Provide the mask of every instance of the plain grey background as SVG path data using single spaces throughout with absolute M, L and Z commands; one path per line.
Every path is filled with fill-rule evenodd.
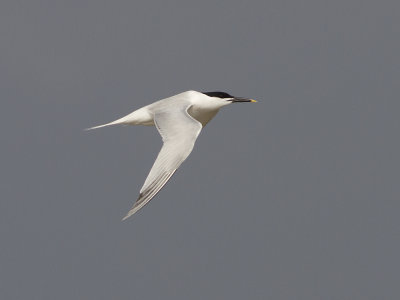
M 2 1 L 0 5 L 0 56 L 1 124 L 0 299 L 302 299 L 400 299 L 399 151 L 400 5 L 398 1 L 343 0 L 327 1 L 298 0 L 248 1 L 43 1 Z M 224 108 L 200 135 L 193 153 L 159 195 L 134 217 L 125 222 L 120 221 L 136 199 L 140 188 L 161 146 L 161 140 L 154 127 L 116 127 L 87 132 L 81 129 L 113 120 L 151 102 L 190 89 L 205 91 L 219 90 L 259 100 L 258 104 L 237 104 Z

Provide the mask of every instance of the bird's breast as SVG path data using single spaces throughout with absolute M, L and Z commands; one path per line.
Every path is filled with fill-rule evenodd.
M 209 109 L 196 106 L 191 106 L 188 111 L 189 114 L 194 118 L 201 123 L 203 127 L 218 113 L 219 109 Z

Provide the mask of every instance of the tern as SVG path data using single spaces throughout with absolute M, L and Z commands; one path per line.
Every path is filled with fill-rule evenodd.
M 160 100 L 136 110 L 129 114 L 121 118 L 109 123 L 93 127 L 86 129 L 89 130 L 114 125 L 122 124 L 127 125 L 138 125 L 155 126 L 161 136 L 163 141 L 163 145 L 142 187 L 138 198 L 123 220 L 127 219 L 143 207 L 160 191 L 191 152 L 194 146 L 196 140 L 203 127 L 218 113 L 219 109 L 232 103 L 257 102 L 256 100 L 240 97 L 235 97 L 225 92 L 216 91 L 212 92 L 187 91 L 182 93 Z

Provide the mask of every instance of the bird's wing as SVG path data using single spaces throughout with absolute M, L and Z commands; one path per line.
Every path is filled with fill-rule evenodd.
M 145 181 L 143 186 L 140 191 L 140 195 L 131 209 L 128 213 L 122 220 L 126 219 L 135 213 L 150 201 L 161 189 L 167 182 L 185 159 L 188 157 L 192 150 L 195 142 L 202 128 L 202 124 L 189 115 L 188 110 L 191 105 L 187 105 L 178 110 L 170 110 L 163 112 L 156 113 L 154 116 L 154 122 L 162 138 L 164 143 Z

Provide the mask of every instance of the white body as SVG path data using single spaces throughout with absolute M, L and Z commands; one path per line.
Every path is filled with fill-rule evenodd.
M 221 107 L 228 105 L 232 103 L 225 100 L 209 97 L 202 93 L 195 91 L 188 91 L 163 99 L 138 109 L 127 115 L 121 118 L 109 123 L 89 128 L 90 129 L 94 129 L 108 126 L 121 124 L 130 125 L 137 125 L 154 126 L 154 115 L 160 112 L 177 108 L 178 107 L 190 107 L 188 111 L 189 115 L 191 116 L 201 123 L 203 127 L 216 115 Z
M 115 121 L 88 129 L 92 129 L 119 124 L 155 126 L 162 137 L 164 144 L 155 162 L 140 191 L 139 197 L 132 208 L 123 219 L 124 220 L 136 212 L 152 199 L 161 189 L 191 152 L 198 135 L 203 127 L 216 115 L 220 108 L 231 103 L 233 98 L 225 98 L 211 97 L 203 93 L 192 91 L 188 91 L 176 95 L 153 103 L 137 110 Z M 247 102 L 256 102 L 253 100 Z

